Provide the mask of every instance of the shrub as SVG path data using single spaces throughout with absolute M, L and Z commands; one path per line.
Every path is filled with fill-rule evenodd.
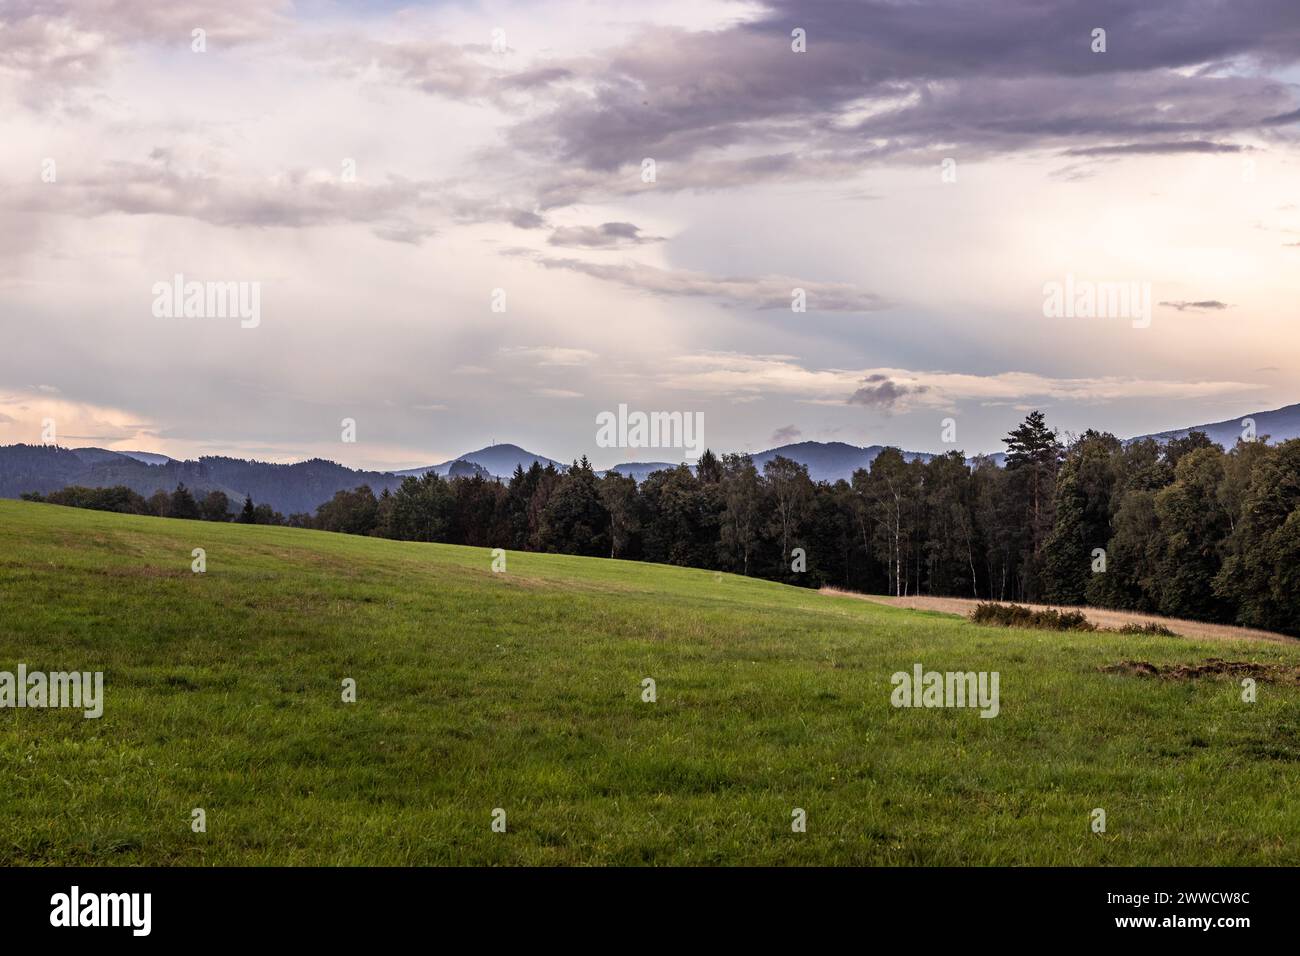
M 1023 606 L 981 602 L 969 617 L 975 623 L 996 626 L 1063 631 L 1093 631 L 1097 629 L 1082 612 L 1050 609 L 1038 611 Z
M 1175 637 L 1180 636 L 1164 625 L 1157 622 L 1146 622 L 1142 624 L 1129 623 L 1118 629 L 1117 633 Z

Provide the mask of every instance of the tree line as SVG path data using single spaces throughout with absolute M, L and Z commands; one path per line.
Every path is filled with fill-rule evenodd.
M 367 485 L 337 493 L 312 514 L 280 515 L 248 498 L 234 520 L 419 541 L 641 560 L 732 572 L 811 587 L 829 586 L 864 592 L 1100 606 L 1300 633 L 1300 442 L 1241 441 L 1226 451 L 1199 431 L 1161 444 L 1152 438 L 1127 443 L 1093 429 L 1064 441 L 1036 410 L 1006 437 L 1005 466 L 982 457 L 969 464 L 960 451 L 914 461 L 889 447 L 847 481 L 813 482 L 804 465 L 779 456 L 758 469 L 748 455 L 703 453 L 694 471 L 685 465 L 651 474 L 639 483 L 614 471 L 598 476 L 585 457 L 564 471 L 535 463 L 504 481 L 482 477 L 411 477 L 376 496 Z M 220 491 L 198 500 L 182 486 L 147 499 L 124 488 L 68 488 L 36 500 L 146 514 L 229 521 L 228 502 Z
M 199 498 L 181 482 L 171 493 L 159 489 L 148 499 L 127 486 L 95 487 L 72 485 L 48 494 L 26 493 L 21 495 L 22 500 L 121 513 L 198 520 L 307 527 L 313 527 L 312 516 L 307 514 L 293 515 L 288 519 L 267 504 L 255 505 L 250 496 L 246 496 L 242 509 L 232 512 L 229 495 L 219 490 L 214 490 Z

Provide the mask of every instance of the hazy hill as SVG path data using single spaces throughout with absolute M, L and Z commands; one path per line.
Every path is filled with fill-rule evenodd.
M 166 459 L 164 464 L 149 464 L 127 455 L 94 448 L 72 450 L 50 446 L 18 445 L 0 447 L 0 497 L 15 498 L 26 492 L 48 493 L 73 484 L 97 487 L 123 485 L 147 497 L 159 490 L 170 492 L 182 482 L 199 496 L 216 489 L 229 495 L 233 507 L 241 503 L 244 495 L 251 495 L 256 503 L 267 503 L 284 514 L 310 512 L 338 491 L 368 483 L 376 493 L 399 486 L 402 478 L 386 473 L 356 470 L 319 459 L 285 465 L 223 457 L 207 457 L 185 462 Z
M 805 441 L 750 454 L 755 466 L 761 471 L 766 463 L 779 456 L 788 458 L 807 466 L 812 480 L 833 482 L 840 479 L 849 480 L 855 470 L 867 467 L 886 446 L 877 445 L 860 447 L 840 442 Z M 654 471 L 677 467 L 677 463 L 659 462 L 632 462 L 615 464 L 609 470 L 641 480 Z M 903 452 L 906 459 L 928 461 L 933 455 L 917 452 Z
M 515 470 L 517 466 L 522 466 L 526 471 L 535 461 L 545 467 L 550 464 L 563 469 L 567 464 L 528 451 L 514 444 L 496 444 L 465 454 L 439 464 L 403 470 L 394 473 L 400 476 L 412 475 L 420 476 L 431 470 L 442 476 L 447 476 L 453 464 L 459 461 L 468 462 L 479 466 L 489 474 L 500 477 L 509 477 Z
M 1162 441 L 1185 436 L 1192 430 L 1205 432 L 1212 440 L 1226 448 L 1231 448 L 1243 434 L 1242 421 L 1247 418 L 1253 419 L 1257 437 L 1268 436 L 1273 443 L 1300 437 L 1300 404 L 1294 404 L 1277 409 L 1253 413 L 1222 421 L 1162 432 L 1140 437 L 1150 437 Z
M 276 464 L 223 457 L 203 457 L 199 461 L 213 481 L 225 487 L 234 489 L 241 499 L 246 494 L 251 495 L 255 502 L 266 502 L 285 515 L 296 512 L 313 512 L 318 505 L 330 499 L 337 491 L 351 489 L 363 484 L 369 485 L 376 495 L 387 489 L 397 489 L 403 478 L 390 473 L 350 469 L 331 461 L 317 459 L 291 464 Z
M 839 442 L 824 442 L 806 441 L 782 446 L 752 455 L 754 464 L 761 470 L 766 463 L 778 456 L 791 459 L 807 466 L 810 477 L 817 481 L 849 480 L 856 469 L 869 468 L 871 463 L 886 446 L 876 445 L 861 447 Z M 903 451 L 904 459 L 927 461 L 935 456 L 931 454 Z

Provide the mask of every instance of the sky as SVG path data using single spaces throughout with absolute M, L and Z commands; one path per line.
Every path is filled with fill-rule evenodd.
M 285 462 L 320 456 L 358 468 L 415 468 L 501 441 L 566 461 L 585 454 L 598 466 L 684 457 L 673 449 L 599 447 L 595 417 L 618 408 L 702 415 L 704 443 L 718 451 L 754 451 L 805 439 L 987 453 L 1032 408 L 1067 434 L 1094 427 L 1126 437 L 1300 403 L 1300 6 L 1292 0 L 775 2 L 285 3 L 250 0 L 8 0 L 0 6 L 0 443 L 56 441 L 191 458 L 215 453 Z M 258 290 L 257 321 L 230 314 L 173 315 L 157 301 L 176 278 Z M 1131 302 L 1051 313 L 1052 285 L 1081 294 L 1104 283 L 1135 290 Z

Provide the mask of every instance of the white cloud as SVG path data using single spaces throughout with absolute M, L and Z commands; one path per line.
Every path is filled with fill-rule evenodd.
M 589 365 L 598 358 L 597 353 L 586 349 L 554 346 L 506 346 L 499 351 L 510 357 L 519 357 L 530 361 L 538 367 L 568 367 Z
M 1029 372 L 1013 371 L 984 375 L 944 371 L 917 371 L 898 368 L 810 369 L 787 356 L 734 353 L 709 353 L 677 356 L 660 380 L 664 387 L 728 397 L 743 396 L 788 396 L 809 404 L 844 405 L 871 383 L 893 383 L 897 399 L 884 403 L 897 408 L 920 407 L 946 408 L 960 402 L 1009 402 L 1036 399 L 1065 400 L 1090 403 L 1142 399 L 1197 399 L 1247 394 L 1264 387 L 1256 383 L 1229 381 L 1178 381 L 1116 377 L 1054 378 Z

